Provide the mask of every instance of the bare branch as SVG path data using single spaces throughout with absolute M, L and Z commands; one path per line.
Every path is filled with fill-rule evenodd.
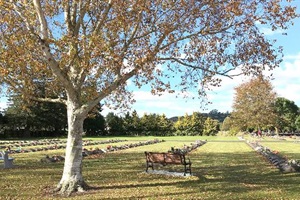
M 224 72 L 210 70 L 209 68 L 205 68 L 198 66 L 190 64 L 185 62 L 180 59 L 172 57 L 163 57 L 165 58 L 160 57 L 159 59 L 158 57 L 158 60 L 165 61 L 174 61 L 180 64 L 181 65 L 197 70 L 202 70 L 210 73 L 213 74 L 224 76 L 232 79 L 234 77 L 232 76 L 237 76 L 235 75 L 229 75 L 228 72 L 234 69 L 232 69 L 226 71 L 222 71 Z

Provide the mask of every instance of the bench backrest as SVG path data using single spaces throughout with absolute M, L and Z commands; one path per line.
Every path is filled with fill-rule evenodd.
M 159 163 L 164 164 L 183 164 L 185 161 L 185 156 L 182 154 L 168 153 L 150 152 L 145 152 L 147 162 Z
M 164 154 L 162 153 L 146 152 L 148 153 L 144 152 L 146 153 L 146 157 L 147 161 L 157 163 L 164 163 L 165 157 L 164 159 Z
M 183 158 L 184 160 L 183 156 L 185 156 L 181 154 L 167 153 L 165 155 L 165 161 L 166 163 L 181 164 L 183 163 Z

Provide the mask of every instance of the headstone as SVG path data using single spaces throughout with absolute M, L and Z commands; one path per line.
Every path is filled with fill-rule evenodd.
M 12 168 L 13 166 L 13 158 L 9 158 L 8 156 L 8 152 L 6 150 L 4 153 L 4 168 Z

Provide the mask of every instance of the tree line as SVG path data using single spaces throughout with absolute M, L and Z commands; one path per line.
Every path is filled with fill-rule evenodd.
M 177 136 L 200 135 L 198 136 L 207 135 L 215 135 L 218 133 L 221 122 L 216 119 L 211 118 L 198 112 L 195 112 L 191 115 L 185 114 L 184 116 L 178 117 L 176 121 L 167 118 L 165 114 L 149 114 L 145 113 L 142 117 L 138 116 L 137 112 L 133 111 L 132 113 L 126 113 L 126 115 L 122 117 L 118 116 L 113 113 L 109 113 L 106 117 L 107 130 L 107 134 L 118 135 L 127 135 L 131 136 L 136 135 L 140 135 L 169 136 Z
M 121 116 L 115 114 L 111 112 L 104 116 L 101 114 L 102 110 L 100 104 L 95 106 L 84 121 L 83 128 L 86 136 L 109 136 L 113 135 L 136 136 L 140 135 L 167 136 L 210 135 L 216 135 L 220 129 L 230 135 L 235 135 L 239 132 L 255 132 L 259 130 L 276 133 L 294 133 L 300 130 L 300 116 L 299 107 L 292 101 L 283 97 L 279 97 L 273 90 L 272 83 L 265 77 L 259 76 L 253 78 L 249 81 L 242 84 L 235 88 L 235 94 L 231 113 L 227 112 L 223 113 L 216 110 L 212 110 L 208 113 L 203 113 L 195 112 L 191 115 L 186 114 L 184 116 L 168 118 L 163 114 L 146 113 L 141 116 L 138 115 L 137 111 L 128 112 Z M 0 113 L 0 137 L 5 138 L 40 137 L 50 137 L 65 136 L 67 132 L 67 113 L 65 105 L 56 103 L 46 102 L 26 102 L 16 95 L 11 98 L 10 105 L 4 112 Z
M 229 113 L 222 113 L 217 110 L 213 110 L 208 113 L 195 112 L 191 115 L 186 114 L 180 117 L 167 118 L 165 114 L 148 114 L 146 113 L 141 116 L 138 115 L 137 111 L 128 112 L 122 116 L 117 115 L 112 112 L 108 113 L 105 117 L 101 114 L 102 111 L 100 103 L 88 115 L 84 122 L 84 131 L 86 136 L 99 136 L 120 135 L 133 136 L 144 135 L 165 136 L 210 135 L 216 135 L 220 129 L 220 125 L 225 118 Z M 65 136 L 67 132 L 67 116 L 66 107 L 62 104 L 43 102 L 35 102 L 27 104 L 19 98 L 13 97 L 8 108 L 0 114 L 0 123 L 1 129 L 0 136 L 3 138 L 41 137 L 54 137 Z

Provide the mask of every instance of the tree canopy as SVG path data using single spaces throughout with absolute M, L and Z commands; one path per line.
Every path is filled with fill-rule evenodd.
M 277 115 L 277 121 L 276 125 L 279 130 L 284 131 L 293 131 L 297 128 L 295 122 L 296 124 L 296 119 L 299 114 L 299 109 L 297 105 L 292 101 L 282 97 L 278 97 L 275 102 L 275 111 Z
M 248 82 L 243 83 L 235 88 L 236 93 L 234 99 L 233 105 L 233 109 L 231 117 L 234 121 L 234 125 L 238 126 L 241 129 L 245 129 L 249 128 L 258 129 L 266 128 L 271 126 L 275 126 L 276 122 L 275 105 L 276 98 L 276 94 L 273 90 L 273 86 L 269 80 L 261 75 L 257 77 L 253 78 Z
M 0 82 L 6 84 L 9 92 L 16 91 L 22 94 L 24 98 L 42 101 L 66 103 L 68 116 L 68 137 L 64 170 L 62 178 L 57 187 L 63 193 L 70 193 L 84 190 L 87 186 L 82 176 L 82 144 L 83 122 L 87 115 L 100 101 L 108 107 L 115 104 L 125 108 L 133 100 L 126 84 L 130 78 L 137 87 L 150 83 L 154 95 L 165 91 L 172 92 L 177 85 L 184 92 L 192 87 L 197 88 L 201 96 L 205 95 L 205 90 L 212 85 L 218 85 L 221 80 L 214 75 L 233 76 L 228 73 L 240 66 L 243 74 L 252 74 L 267 69 L 272 69 L 279 65 L 281 50 L 274 47 L 272 41 L 268 41 L 260 30 L 259 24 L 267 25 L 274 30 L 287 28 L 293 18 L 297 17 L 296 10 L 287 2 L 283 4 L 278 0 L 262 0 L 258 1 L 240 0 L 235 1 L 157 0 L 114 1 L 110 0 L 59 0 L 55 1 L 43 0 L 23 1 L 0 0 Z M 44 82 L 44 96 L 35 95 L 40 82 Z M 173 76 L 180 79 L 176 86 L 169 83 Z M 164 66 L 163 70 L 157 66 Z
M 208 84 L 217 84 L 220 80 L 213 76 L 217 74 L 227 76 L 228 72 L 243 64 L 243 73 L 255 72 L 268 68 L 272 69 L 279 64 L 278 54 L 280 50 L 273 48 L 272 41 L 267 41 L 256 24 L 269 24 L 273 30 L 278 28 L 287 29 L 288 22 L 296 16 L 295 9 L 287 4 L 283 7 L 279 0 L 267 1 L 172 1 L 168 0 L 158 1 L 123 1 L 119 2 L 109 1 L 45 1 L 36 0 L 32 1 L 1 1 L 1 59 L 1 81 L 8 83 L 14 89 L 22 92 L 25 96 L 33 98 L 39 80 L 46 80 L 46 95 L 59 97 L 50 101 L 64 101 L 67 95 L 78 98 L 83 103 L 90 107 L 94 107 L 102 99 L 110 106 L 110 100 L 119 102 L 122 106 L 126 105 L 125 100 L 130 101 L 130 95 L 120 95 L 126 91 L 126 82 L 129 78 L 134 77 L 134 82 L 138 87 L 152 81 L 153 93 L 171 90 L 171 85 L 161 77 L 170 77 L 169 72 L 180 72 L 182 80 L 179 84 L 183 90 L 187 90 L 190 84 L 204 87 Z M 161 70 L 156 66 L 164 64 L 169 70 Z

